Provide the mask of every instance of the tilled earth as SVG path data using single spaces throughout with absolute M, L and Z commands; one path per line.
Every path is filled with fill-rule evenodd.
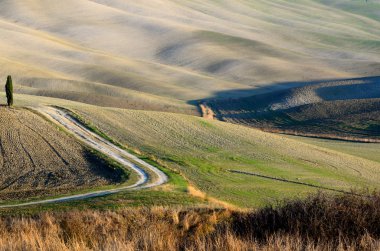
M 93 154 L 86 148 L 58 128 L 32 112 L 24 109 L 11 109 L 0 106 L 0 199 L 19 199 L 33 196 L 50 195 L 67 192 L 74 190 L 96 186 L 110 184 L 118 181 L 118 174 L 114 173 L 108 166 L 106 162 Z

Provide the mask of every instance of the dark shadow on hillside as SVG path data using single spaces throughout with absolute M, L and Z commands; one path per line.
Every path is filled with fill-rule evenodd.
M 248 97 L 256 95 L 272 93 L 272 92 L 288 90 L 293 88 L 313 85 L 330 83 L 337 82 L 362 81 L 366 86 L 364 87 L 369 87 L 368 92 L 375 90 L 377 94 L 372 94 L 368 93 L 368 98 L 372 97 L 379 97 L 380 90 L 380 76 L 373 76 L 369 77 L 354 78 L 342 79 L 325 79 L 310 81 L 302 81 L 284 82 L 268 84 L 263 84 L 261 87 L 249 89 L 238 89 L 222 91 L 216 92 L 214 95 L 204 99 L 198 100 L 192 100 L 187 103 L 195 105 L 208 100 L 216 100 L 231 99 Z M 363 87 L 362 84 L 357 84 L 359 85 L 351 88 L 353 92 L 357 92 L 357 88 Z M 321 95 L 325 95 L 328 90 L 326 86 L 326 89 L 321 91 Z M 341 86 L 342 89 L 337 88 L 336 92 L 343 90 L 343 88 L 348 86 Z M 351 95 L 355 98 L 356 94 Z M 366 90 L 366 88 L 362 88 Z
M 249 91 L 246 96 L 236 97 L 240 90 L 236 91 L 220 92 L 213 97 L 197 102 L 205 102 L 207 108 L 212 110 L 215 118 L 224 121 L 259 128 L 265 131 L 298 135 L 365 142 L 378 142 L 380 137 L 379 125 L 380 121 L 380 76 L 363 78 L 324 80 L 318 81 L 276 84 L 275 86 L 281 85 L 282 90 L 278 89 L 268 93 L 253 95 Z M 306 88 L 291 88 L 297 85 Z M 258 93 L 264 91 L 259 88 Z
M 123 167 L 116 162 L 112 161 L 102 154 L 95 151 L 89 149 L 85 149 L 84 154 L 85 159 L 87 160 L 91 167 L 91 172 L 95 175 L 103 177 L 114 184 L 125 183 L 129 176 L 129 172 L 125 171 Z
M 316 91 L 317 95 L 326 101 L 342 100 L 357 99 L 367 99 L 380 98 L 380 77 L 379 79 L 372 81 L 367 82 L 369 83 L 347 85 L 331 86 L 318 88 Z

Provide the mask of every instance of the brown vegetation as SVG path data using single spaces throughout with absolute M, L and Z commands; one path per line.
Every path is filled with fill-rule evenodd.
M 118 174 L 111 170 L 105 161 L 80 144 L 74 139 L 63 132 L 39 116 L 25 109 L 10 109 L 3 107 L 0 111 L 0 199 L 17 199 L 40 195 L 49 195 L 58 194 L 81 188 L 110 184 L 118 181 Z
M 201 112 L 202 117 L 206 119 L 214 119 L 215 117 L 215 115 L 212 109 L 207 106 L 207 104 L 203 104 L 205 103 L 199 105 Z
M 321 194 L 312 196 L 307 199 L 288 202 L 279 207 L 267 207 L 254 212 L 231 211 L 226 209 L 177 209 L 155 208 L 126 209 L 114 212 L 108 211 L 80 211 L 60 213 L 45 213 L 34 216 L 1 216 L 0 221 L 0 246 L 6 250 L 163 250 L 348 250 L 374 250 L 380 248 L 380 193 L 360 196 L 345 195 L 334 197 Z

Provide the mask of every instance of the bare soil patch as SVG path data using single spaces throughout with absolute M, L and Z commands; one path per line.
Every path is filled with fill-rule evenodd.
M 90 150 L 79 143 L 73 138 L 32 112 L 24 109 L 11 109 L 0 106 L 0 199 L 20 199 L 35 196 L 60 194 L 74 190 L 102 185 L 106 185 L 118 182 L 120 178 L 118 173 L 114 172 L 107 162 L 99 157 Z

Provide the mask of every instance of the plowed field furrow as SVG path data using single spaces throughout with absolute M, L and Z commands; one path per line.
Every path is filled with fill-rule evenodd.
M 36 130 L 29 126 L 25 124 L 24 124 L 26 127 L 41 137 L 42 140 L 49 146 L 50 150 L 52 150 L 61 160 L 65 165 L 69 165 L 69 162 L 64 158 L 62 156 L 52 144 L 40 133 Z
M 57 193 L 66 193 L 72 190 L 76 190 L 88 187 L 107 185 L 115 182 L 112 177 L 101 164 L 96 162 L 94 158 L 90 156 L 85 148 L 73 138 L 60 131 L 53 125 L 34 113 L 24 109 L 11 109 L 0 106 L 0 200 L 11 199 L 22 199 L 26 196 L 53 195 Z
M 23 141 L 21 140 L 21 136 L 19 131 L 18 133 L 20 142 L 20 146 L 21 146 L 25 153 L 28 157 L 32 165 L 32 171 L 35 171 L 36 170 L 36 166 L 35 162 L 32 157 L 32 156 L 28 150 L 24 145 Z

